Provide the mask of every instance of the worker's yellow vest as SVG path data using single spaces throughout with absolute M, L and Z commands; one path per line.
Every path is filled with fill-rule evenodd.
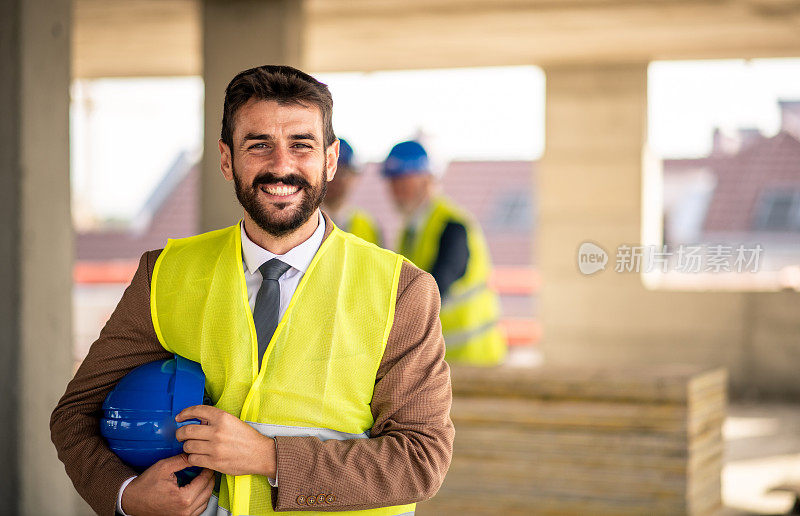
M 319 249 L 300 282 L 266 350 L 260 370 L 258 366 L 257 339 L 244 276 L 240 229 L 238 225 L 184 239 L 170 240 L 156 262 L 151 283 L 151 313 L 156 334 L 164 349 L 200 363 L 206 376 L 206 389 L 214 405 L 244 420 L 265 436 L 315 436 L 322 440 L 366 438 L 374 422 L 370 407 L 376 375 L 392 325 L 402 257 L 367 243 L 334 227 Z M 262 475 L 223 476 L 218 495 L 216 514 L 261 515 L 273 513 L 269 480 Z M 338 513 L 387 516 L 414 513 L 413 504 L 368 510 Z M 335 488 L 329 493 L 307 493 L 297 499 L 306 507 L 335 501 Z M 281 514 L 306 515 L 323 512 L 289 511 Z
M 491 267 L 488 249 L 480 229 L 471 218 L 442 197 L 433 199 L 426 218 L 422 222 L 413 237 L 409 238 L 406 230 L 401 237 L 400 252 L 421 269 L 431 272 L 438 255 L 441 235 L 449 221 L 458 222 L 466 227 L 469 258 L 464 275 L 453 283 L 443 298 L 440 315 L 443 333 L 446 345 L 446 360 L 453 362 L 460 362 L 481 365 L 492 365 L 501 362 L 505 356 L 507 347 L 505 336 L 498 325 L 500 310 L 498 297 L 488 286 Z
M 381 235 L 379 228 L 371 216 L 363 210 L 359 209 L 353 209 L 342 227 L 342 229 L 378 246 L 382 246 Z

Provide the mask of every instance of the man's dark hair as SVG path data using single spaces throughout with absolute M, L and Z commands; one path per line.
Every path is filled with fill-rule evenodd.
M 221 136 L 222 141 L 233 149 L 233 129 L 235 116 L 238 110 L 251 99 L 275 101 L 281 104 L 296 104 L 318 108 L 322 116 L 324 145 L 327 149 L 336 139 L 332 126 L 332 97 L 327 86 L 306 73 L 289 66 L 265 65 L 243 71 L 236 75 L 227 86 L 225 94 Z

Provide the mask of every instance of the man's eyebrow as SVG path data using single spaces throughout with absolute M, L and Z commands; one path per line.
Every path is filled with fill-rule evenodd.
M 316 136 L 312 133 L 302 133 L 298 134 L 290 135 L 290 139 L 295 140 L 306 140 L 317 141 L 317 140 Z
M 245 135 L 243 141 L 245 142 L 250 140 L 273 141 L 273 136 L 269 134 L 262 134 L 250 132 Z M 297 134 L 290 135 L 290 140 L 304 140 L 317 141 L 316 136 L 312 133 L 301 133 Z
M 244 141 L 253 140 L 259 140 L 272 141 L 273 139 L 272 135 L 266 134 L 251 133 L 253 132 L 245 134 L 243 142 Z

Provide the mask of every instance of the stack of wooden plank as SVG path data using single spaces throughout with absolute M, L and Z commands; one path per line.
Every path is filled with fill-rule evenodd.
M 496 368 L 452 368 L 454 401 L 451 414 L 456 430 L 453 460 L 445 482 L 436 497 L 418 505 L 418 515 L 638 514 L 713 514 L 721 510 L 722 425 L 726 412 L 726 373 L 723 369 L 705 370 L 692 366 L 663 366 L 631 370 Z

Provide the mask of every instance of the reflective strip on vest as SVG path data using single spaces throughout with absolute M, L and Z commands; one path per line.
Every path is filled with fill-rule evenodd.
M 442 309 L 446 309 L 482 292 L 488 288 L 488 283 L 483 282 L 467 290 L 454 295 L 447 295 L 441 302 Z
M 206 510 L 199 516 L 231 516 L 231 512 L 219 506 L 218 498 L 213 494 L 209 500 Z M 393 516 L 414 516 L 415 511 L 399 513 Z M 306 512 L 303 514 L 312 514 L 314 513 Z M 328 511 L 323 514 L 330 514 Z
M 273 438 L 279 436 L 311 436 L 319 438 L 322 441 L 333 439 L 337 440 L 360 439 L 369 438 L 369 431 L 357 434 L 342 432 L 325 428 L 303 427 L 299 427 L 284 425 L 278 425 L 245 421 L 247 423 L 263 435 Z
M 497 320 L 492 320 L 478 327 L 460 332 L 448 333 L 443 335 L 447 349 L 449 350 L 457 348 L 468 343 L 476 337 L 493 330 L 497 324 Z

